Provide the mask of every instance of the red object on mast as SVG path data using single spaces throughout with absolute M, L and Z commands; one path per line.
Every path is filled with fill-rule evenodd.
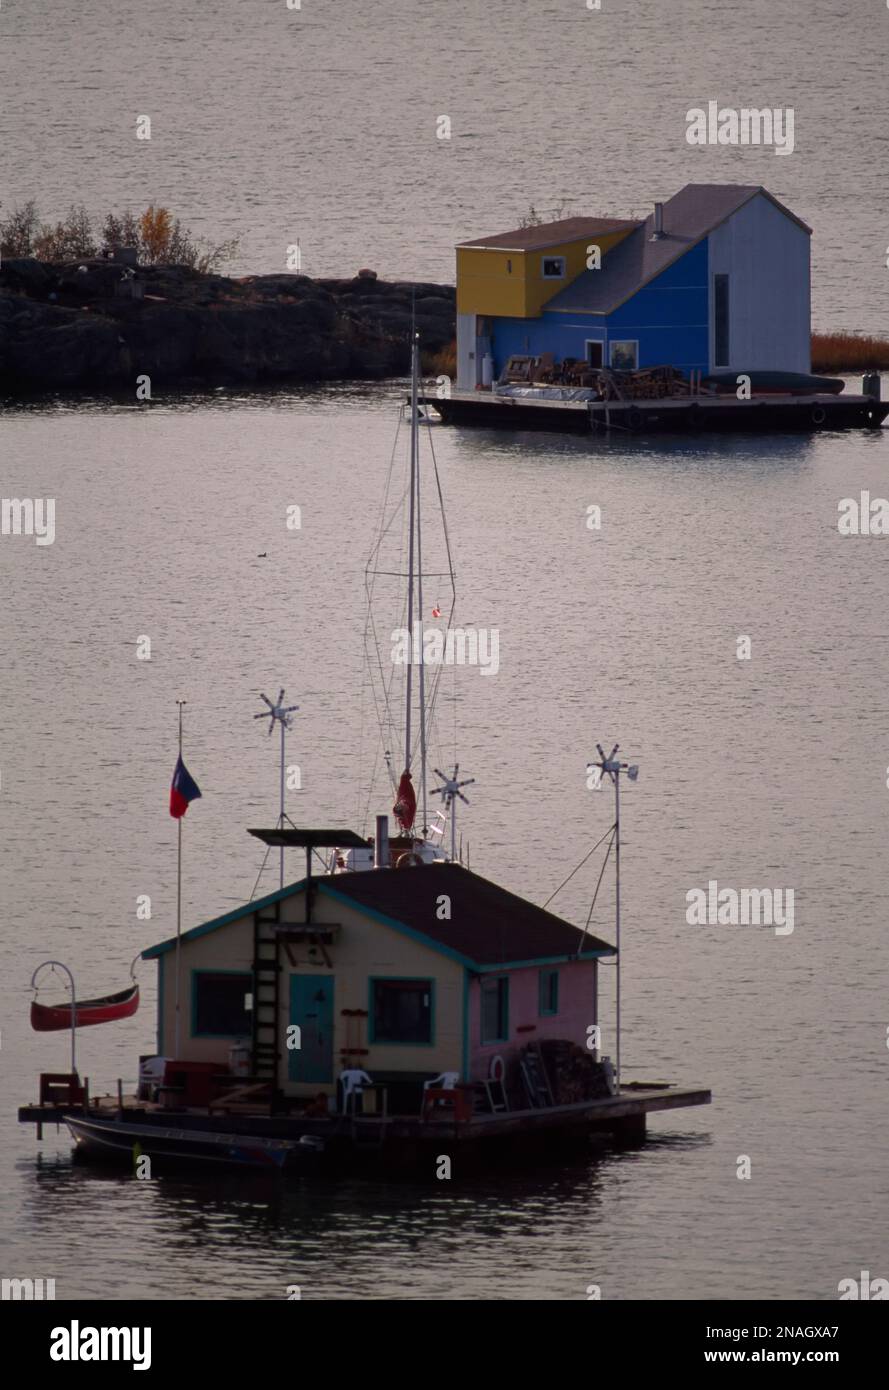
M 405 832 L 409 832 L 414 824 L 416 812 L 416 796 L 412 781 L 411 773 L 406 769 L 402 775 L 399 783 L 396 802 L 393 808 L 393 814 Z

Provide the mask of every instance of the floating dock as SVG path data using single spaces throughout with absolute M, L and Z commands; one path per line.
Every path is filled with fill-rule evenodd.
M 725 395 L 706 395 L 620 401 L 548 399 L 542 396 L 513 396 L 481 391 L 453 391 L 450 397 L 432 403 L 445 424 L 481 427 L 582 434 L 609 432 L 639 434 L 666 432 L 693 434 L 701 432 L 806 433 L 879 428 L 889 412 L 889 403 L 861 394 L 764 395 L 747 400 Z
M 85 1123 L 80 1145 L 85 1156 L 132 1162 L 133 1127 L 139 1125 L 139 1153 L 170 1158 L 175 1134 L 183 1160 L 206 1158 L 197 1148 L 203 1134 L 247 1149 L 253 1144 L 317 1142 L 319 1154 L 338 1166 L 380 1157 L 395 1165 L 409 1165 L 448 1144 L 481 1157 L 502 1150 L 502 1140 L 513 1150 L 588 1136 L 610 1136 L 617 1144 L 636 1144 L 645 1141 L 647 1114 L 711 1103 L 711 1092 L 703 1088 L 680 1088 L 664 1084 L 639 1084 L 622 1087 L 620 1094 L 578 1102 L 462 1116 L 455 1110 L 425 1115 L 335 1114 L 325 1117 L 268 1113 L 268 1109 L 234 1113 L 204 1110 L 175 1110 L 125 1097 L 122 1103 L 111 1096 L 96 1099 L 87 1106 L 25 1105 L 18 1110 L 18 1121 L 37 1125 L 40 1138 L 45 1124 Z M 102 1125 L 103 1133 L 90 1136 L 90 1124 Z M 151 1131 L 157 1129 L 157 1145 L 152 1144 Z M 115 1126 L 121 1127 L 115 1143 Z

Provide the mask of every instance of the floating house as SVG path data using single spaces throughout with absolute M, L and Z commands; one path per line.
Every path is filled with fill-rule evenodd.
M 686 377 L 699 373 L 780 371 L 807 374 L 810 370 L 810 228 L 761 186 L 688 184 L 666 203 L 656 203 L 645 221 L 577 217 L 477 238 L 457 246 L 457 390 L 472 391 L 496 383 L 513 355 L 559 364 L 569 359 L 593 368 L 632 371 L 668 364 Z
M 521 1087 L 517 1057 L 528 1044 L 556 1038 L 585 1050 L 590 1028 L 598 1022 L 598 961 L 615 954 L 612 946 L 455 863 L 444 862 L 406 872 L 389 869 L 339 873 L 300 881 L 183 933 L 179 946 L 181 1016 L 179 1049 L 175 1051 L 176 939 L 167 940 L 142 953 L 159 967 L 157 1053 L 224 1072 L 234 1056 L 242 1056 L 252 1081 L 266 1081 L 284 1099 L 336 1097 L 339 1075 L 358 1068 L 389 1088 L 389 1104 L 419 1114 L 424 1083 L 448 1072 L 467 1083 L 514 1077 Z

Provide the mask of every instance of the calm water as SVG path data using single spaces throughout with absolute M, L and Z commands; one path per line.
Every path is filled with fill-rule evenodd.
M 392 1190 L 375 1183 L 291 1190 L 136 1182 L 71 1168 L 69 1142 L 18 1127 L 14 1107 L 35 1094 L 37 1072 L 65 1065 L 64 1040 L 29 1031 L 27 979 L 43 958 L 68 960 L 89 993 L 123 987 L 134 954 L 170 933 L 175 906 L 175 830 L 165 808 L 175 749 L 175 698 L 187 698 L 188 757 L 205 797 L 188 815 L 185 915 L 190 924 L 245 900 L 260 864 L 245 827 L 276 813 L 276 758 L 253 724 L 257 690 L 283 683 L 301 706 L 294 738 L 306 787 L 293 808 L 306 823 L 354 822 L 369 754 L 361 745 L 363 568 L 392 442 L 396 385 L 154 402 L 149 409 L 102 402 L 7 408 L 0 422 L 3 495 L 57 498 L 56 544 L 2 541 L 0 968 L 0 1261 L 4 1275 L 56 1277 L 58 1296 L 280 1298 L 296 1282 L 306 1298 L 581 1298 L 597 1282 L 606 1298 L 835 1298 L 839 1278 L 887 1269 L 887 967 L 884 878 L 887 805 L 886 542 L 839 537 L 837 501 L 889 489 L 883 435 L 619 442 L 436 431 L 465 620 L 501 630 L 499 676 L 460 673 L 459 760 L 477 781 L 464 821 L 473 867 L 540 903 L 608 826 L 610 801 L 584 784 L 595 741 L 618 741 L 643 771 L 625 796 L 625 1065 L 629 1076 L 711 1085 L 714 1105 L 654 1120 L 646 1149 L 569 1169 Z M 94 207 L 161 199 L 214 238 L 244 231 L 239 271 L 275 269 L 298 234 L 310 269 L 449 278 L 454 241 L 570 196 L 580 209 L 627 212 L 693 178 L 763 182 L 815 227 L 815 314 L 820 326 L 885 329 L 885 198 L 873 171 L 885 166 L 885 64 L 889 11 L 841 15 L 832 4 L 604 4 L 344 6 L 222 3 L 182 13 L 174 3 L 56 6 L 12 2 L 0 9 L 4 207 L 35 193 L 49 216 L 82 196 Z M 796 107 L 796 153 L 687 149 L 684 110 L 709 99 Z M 685 924 L 686 892 L 712 878 L 727 886 L 795 888 L 794 934 Z M 79 1062 L 94 1090 L 110 1089 L 154 1043 L 154 972 L 143 965 L 144 1006 L 132 1021 L 82 1034 Z M 556 906 L 583 921 L 595 873 L 574 880 Z M 592 929 L 610 936 L 612 899 L 603 893 Z M 450 146 L 434 140 L 435 117 L 446 111 L 455 123 Z M 140 112 L 154 114 L 150 146 L 132 136 Z M 303 531 L 285 532 L 284 509 L 302 506 Z M 604 508 L 600 535 L 584 527 L 591 503 Z M 136 921 L 136 896 L 148 893 L 154 919 Z M 738 635 L 752 637 L 752 659 L 736 660 Z M 752 1180 L 737 1181 L 738 1155 L 751 1156 Z M 152 661 L 135 659 L 139 636 L 151 636 Z

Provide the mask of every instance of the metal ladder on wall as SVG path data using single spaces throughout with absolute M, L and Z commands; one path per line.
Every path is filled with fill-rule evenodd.
M 253 965 L 254 989 L 252 1017 L 252 1038 L 253 1070 L 257 1080 L 269 1080 L 276 1091 L 278 1084 L 280 979 L 281 974 L 276 929 L 280 921 L 280 903 L 275 903 L 270 917 L 258 911 L 254 913 L 254 932 Z

